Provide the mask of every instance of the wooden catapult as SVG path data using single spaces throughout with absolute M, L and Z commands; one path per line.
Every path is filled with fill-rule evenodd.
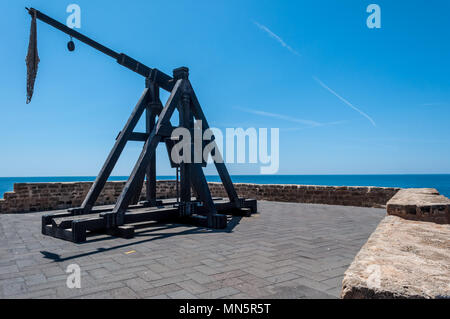
M 154 68 L 150 68 L 122 53 L 118 53 L 51 18 L 36 9 L 31 8 L 27 11 L 34 17 L 79 40 L 115 59 L 120 64 L 145 77 L 146 86 L 142 94 L 124 127 L 117 137 L 115 143 L 104 164 L 80 207 L 68 209 L 64 212 L 50 214 L 42 216 L 42 234 L 78 243 L 86 241 L 86 236 L 90 233 L 103 233 L 126 238 L 133 238 L 135 226 L 151 221 L 182 223 L 217 229 L 227 228 L 228 215 L 241 216 L 249 216 L 257 211 L 257 200 L 239 198 L 216 144 L 213 149 L 213 160 L 229 199 L 213 198 L 202 169 L 206 164 L 204 155 L 198 164 L 194 160 L 175 162 L 171 156 L 172 150 L 178 139 L 171 135 L 176 127 L 172 126 L 170 120 L 175 110 L 179 112 L 179 126 L 194 133 L 194 119 L 202 123 L 202 133 L 210 128 L 189 80 L 189 70 L 185 67 L 174 69 L 172 77 Z M 98 207 L 94 206 L 125 146 L 128 141 L 144 141 L 143 149 L 121 193 L 113 207 Z M 172 166 L 181 172 L 179 184 L 177 179 L 177 199 L 157 200 L 156 195 L 156 148 L 161 143 L 165 143 Z M 134 132 L 134 128 L 145 112 L 146 132 Z M 170 96 L 163 107 L 159 95 L 160 88 L 170 92 Z M 144 182 L 146 185 L 145 201 L 139 202 Z M 73 52 L 74 45 L 70 40 L 68 47 Z M 186 141 L 194 150 L 194 142 Z M 215 144 L 213 135 L 210 142 Z M 200 147 L 203 155 L 204 144 Z

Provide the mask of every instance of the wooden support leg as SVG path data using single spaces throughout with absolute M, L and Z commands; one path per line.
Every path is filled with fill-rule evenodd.
M 181 202 L 191 202 L 191 180 L 192 176 L 191 171 L 192 155 L 187 163 L 183 161 L 180 165 L 180 196 Z M 180 106 L 179 107 L 179 120 L 180 126 L 188 129 L 192 133 L 193 124 L 193 120 L 192 113 L 190 110 L 190 98 L 189 94 L 184 94 L 182 97 Z M 186 144 L 184 148 L 191 147 L 192 143 L 192 139 L 188 141 L 181 141 Z
M 156 156 L 153 156 L 150 161 L 150 163 L 148 167 L 147 166 L 146 175 L 147 178 L 146 183 L 146 201 L 148 205 L 154 206 L 157 204 L 156 193 Z
M 130 202 L 130 205 L 134 205 L 138 203 L 140 200 L 141 195 L 143 186 L 145 179 L 145 174 L 144 174 L 137 183 L 136 191 L 135 192 Z
M 83 213 L 87 213 L 90 212 L 95 203 L 120 156 L 126 144 L 128 139 L 132 133 L 144 110 L 149 101 L 149 90 L 145 89 L 142 95 L 123 129 L 120 133 L 112 149 L 99 174 L 90 189 L 81 206 Z
M 158 122 L 146 142 L 138 160 L 118 199 L 112 212 L 115 216 L 116 224 L 118 226 L 123 225 L 124 221 L 124 214 L 136 190 L 137 184 L 144 174 L 150 162 L 150 160 L 155 153 L 157 146 L 162 139 L 160 131 L 163 131 L 168 125 L 175 108 L 179 102 L 185 86 L 183 80 L 178 80 L 165 106 L 161 112 Z
M 132 198 L 136 191 L 138 184 L 138 182 L 142 180 L 145 173 L 146 167 L 148 166 L 150 158 L 155 154 L 156 148 L 161 139 L 159 135 L 152 133 L 149 139 L 145 144 L 140 156 L 122 192 L 117 201 L 112 213 L 116 215 L 116 225 L 123 225 L 123 216 Z
M 86 233 L 87 229 L 84 221 L 78 221 L 76 220 L 72 222 L 72 241 L 76 243 L 80 243 L 86 241 Z
M 226 215 L 218 214 L 211 195 L 206 179 L 202 170 L 201 164 L 197 163 L 191 165 L 192 173 L 192 182 L 195 190 L 197 194 L 203 203 L 204 207 L 207 212 L 207 227 L 214 228 L 225 228 L 227 224 L 227 219 Z
M 140 199 L 143 185 L 144 184 L 145 176 L 147 176 L 146 185 L 146 197 L 145 206 L 156 206 L 156 158 L 157 157 L 153 156 L 148 167 L 147 166 L 146 174 L 139 180 L 135 195 L 133 197 L 131 204 L 137 204 Z M 158 86 L 152 81 L 146 81 L 146 86 L 149 90 L 149 94 L 150 96 L 148 105 L 146 107 L 145 115 L 146 129 L 146 133 L 149 135 L 152 131 L 155 125 L 155 121 L 157 113 L 160 107 L 159 90 Z
M 156 156 L 154 156 L 150 159 L 150 163 L 146 170 L 146 178 L 147 176 L 146 185 L 146 197 L 147 205 L 156 206 Z M 155 122 L 157 113 L 159 114 L 153 106 L 155 104 L 147 106 L 146 117 L 146 131 L 149 135 L 155 126 Z M 151 91 L 152 97 L 152 102 L 160 104 L 159 92 L 159 88 L 154 82 L 150 82 L 148 86 Z
M 240 202 L 237 194 L 233 185 L 231 178 L 220 154 L 217 147 L 215 147 L 216 157 L 220 157 L 218 161 L 214 161 L 215 166 L 230 200 L 232 202 L 238 207 L 240 206 Z M 191 105 L 192 111 L 196 119 L 202 121 L 203 130 L 209 129 L 208 123 L 193 89 L 191 87 Z M 214 137 L 211 138 L 214 139 Z
M 217 213 L 216 208 L 213 201 L 205 176 L 202 170 L 201 164 L 196 163 L 191 165 L 192 173 L 192 182 L 195 191 L 197 195 L 203 203 L 205 207 L 210 215 Z

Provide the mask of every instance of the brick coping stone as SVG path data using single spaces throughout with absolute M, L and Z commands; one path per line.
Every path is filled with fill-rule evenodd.
M 434 188 L 411 188 L 409 189 L 400 189 L 387 203 L 387 211 L 388 215 L 395 215 L 406 219 L 413 220 L 428 221 L 443 224 L 450 224 L 450 199 L 442 195 Z

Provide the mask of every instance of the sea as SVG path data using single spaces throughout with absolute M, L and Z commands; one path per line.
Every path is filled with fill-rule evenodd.
M 313 185 L 344 186 L 371 186 L 390 187 L 413 188 L 435 188 L 443 195 L 450 198 L 450 174 L 420 174 L 397 175 L 392 174 L 388 175 L 231 175 L 232 182 L 241 183 L 274 184 L 290 184 Z M 42 182 L 64 182 L 87 181 L 94 181 L 96 176 L 57 176 L 53 177 L 0 177 L 0 198 L 3 198 L 4 192 L 13 191 L 13 183 Z M 206 177 L 208 181 L 216 182 L 220 181 L 219 176 L 209 175 Z M 115 181 L 126 180 L 127 176 L 113 176 L 108 180 Z M 158 176 L 157 179 L 164 180 L 174 180 L 176 176 Z

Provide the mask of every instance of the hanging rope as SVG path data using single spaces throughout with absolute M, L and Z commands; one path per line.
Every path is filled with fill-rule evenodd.
M 33 93 L 34 89 L 34 85 L 37 73 L 39 61 L 37 46 L 37 40 L 36 17 L 36 12 L 34 11 L 32 15 L 30 34 L 29 42 L 28 51 L 26 58 L 27 76 L 27 97 L 26 104 L 30 103 Z

